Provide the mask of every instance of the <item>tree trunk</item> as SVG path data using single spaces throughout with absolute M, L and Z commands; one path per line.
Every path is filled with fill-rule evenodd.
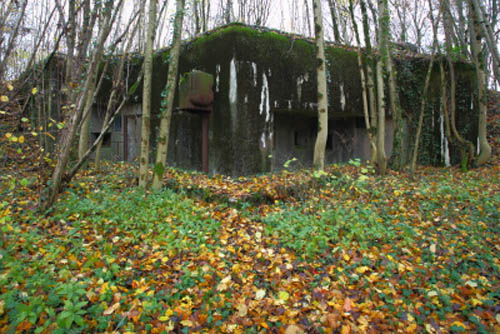
M 232 4 L 232 0 L 227 0 L 225 8 L 224 16 L 225 20 L 226 25 L 227 24 L 231 23 L 232 19 L 232 12 L 233 8 Z
M 372 132 L 370 121 L 370 105 L 368 99 L 368 93 L 367 82 L 364 70 L 364 67 L 361 50 L 361 44 L 359 32 L 357 23 L 355 18 L 353 0 L 349 0 L 349 8 L 356 39 L 358 45 L 357 52 L 357 56 L 362 88 L 363 114 L 364 112 L 365 125 L 372 153 L 376 151 L 376 143 L 374 138 Z
M 405 155 L 403 144 L 403 124 L 402 113 L 396 80 L 396 71 L 393 65 L 389 40 L 387 40 L 387 55 L 386 68 L 389 75 L 389 91 L 390 105 L 393 116 L 394 124 L 392 160 L 392 167 L 396 170 L 401 170 L 407 162 Z
M 155 36 L 155 31 L 157 12 L 157 0 L 150 0 L 149 7 L 149 15 L 146 40 L 146 46 L 144 63 L 145 67 L 143 92 L 142 111 L 141 143 L 140 156 L 139 181 L 139 187 L 146 188 L 148 183 L 148 171 L 149 157 L 150 135 L 151 99 L 152 83 L 153 61 L 153 47 Z
M 370 156 L 370 161 L 374 164 L 376 164 L 377 157 L 376 142 L 375 136 L 377 127 L 377 103 L 376 88 L 374 78 L 374 57 L 370 39 L 369 18 L 364 0 L 360 0 L 360 4 L 363 20 L 363 27 L 365 43 L 366 53 L 367 82 L 367 88 L 368 92 L 369 104 L 371 135 L 373 141 Z
M 453 145 L 454 139 L 451 133 L 450 120 L 448 102 L 447 83 L 446 78 L 446 74 L 444 66 L 444 60 L 440 60 L 440 70 L 441 90 L 441 94 L 442 108 L 445 125 L 445 135 L 448 141 L 449 145 Z
M 481 17 L 479 14 L 480 10 L 477 0 L 470 0 L 474 3 L 474 7 L 469 8 L 470 14 L 470 21 L 472 21 L 470 25 L 471 33 L 471 44 L 473 59 L 472 59 L 475 67 L 477 79 L 478 87 L 477 86 L 478 94 L 479 113 L 478 126 L 479 154 L 476 158 L 475 165 L 481 165 L 487 162 L 491 156 L 491 148 L 487 140 L 487 112 L 488 108 L 487 103 L 487 88 L 486 75 L 485 56 L 482 50 L 482 42 L 483 34 L 487 29 L 481 30 L 481 25 L 479 21 Z
M 193 4 L 192 3 L 193 9 L 194 18 L 195 30 L 195 35 L 197 35 L 200 33 L 201 29 L 200 19 L 199 10 L 199 5 L 198 1 L 200 0 L 192 0 Z
M 430 15 L 433 28 L 433 47 L 432 51 L 431 58 L 425 80 L 424 87 L 422 94 L 421 106 L 417 128 L 417 132 L 415 138 L 415 142 L 414 149 L 410 166 L 411 173 L 415 172 L 418 155 L 419 145 L 422 130 L 425 108 L 427 103 L 429 86 L 435 59 L 435 52 L 438 46 L 437 32 L 437 21 L 434 18 L 432 11 L 432 5 L 431 0 L 429 0 Z M 447 105 L 443 104 L 443 113 L 447 120 L 448 118 Z M 446 90 L 442 90 L 442 94 L 444 94 Z M 449 125 L 448 121 L 445 122 Z M 449 129 L 449 126 L 446 127 Z
M 464 0 L 454 0 L 455 8 L 457 15 L 457 22 L 456 33 L 459 44 L 458 44 L 460 55 L 465 58 L 467 57 L 468 41 L 468 37 L 466 31 L 467 30 L 466 25 L 467 21 L 464 15 Z
M 91 110 L 93 105 L 96 89 L 96 79 L 95 75 L 92 79 L 91 87 L 90 88 L 89 93 L 85 102 L 85 106 L 83 112 L 84 118 L 82 119 L 80 132 L 78 152 L 78 157 L 80 160 L 88 149 L 90 132 Z
M 493 61 L 493 68 L 496 80 L 500 85 L 500 57 L 497 44 L 494 38 L 494 34 L 489 23 L 484 16 L 484 9 L 478 0 L 470 0 L 469 6 L 471 6 L 470 11 L 474 12 L 474 29 L 476 32 L 476 38 L 480 38 L 484 37 L 486 41 L 489 50 Z M 486 67 L 483 60 L 480 59 L 479 58 L 483 73 L 485 71 Z M 482 43 L 478 40 L 479 48 Z M 471 40 L 473 45 L 474 43 L 473 38 L 472 36 Z M 478 72 L 478 76 L 480 75 Z
M 336 10 L 336 5 L 334 0 L 328 0 L 332 22 L 334 35 L 334 42 L 337 43 L 341 43 L 342 41 L 340 35 Z
M 21 6 L 21 12 L 16 23 L 14 30 L 10 36 L 9 41 L 6 48 L 3 59 L 0 62 L 0 81 L 3 81 L 4 74 L 10 55 L 15 48 L 21 25 L 25 16 L 25 11 L 29 0 L 24 0 Z
M 377 165 L 380 175 L 386 175 L 387 159 L 385 152 L 385 109 L 386 107 L 384 87 L 384 77 L 383 73 L 384 69 L 384 64 L 387 60 L 387 48 L 389 36 L 389 20 L 388 15 L 387 0 L 378 0 L 379 29 L 378 27 L 379 34 L 379 38 L 378 42 L 379 46 L 377 64 L 377 84 L 378 106 L 377 146 Z
M 177 85 L 178 65 L 183 26 L 184 8 L 185 0 L 177 0 L 176 5 L 176 13 L 174 27 L 173 47 L 172 47 L 168 70 L 167 84 L 165 88 L 167 92 L 166 97 L 166 109 L 161 111 L 161 116 L 160 131 L 158 139 L 158 143 L 156 161 L 153 173 L 153 189 L 160 189 L 162 185 L 162 181 L 166 163 L 168 150 L 168 143 L 170 131 L 170 126 L 173 108 L 174 97 Z
M 428 95 L 428 90 L 434 62 L 435 55 L 433 51 L 426 76 L 423 92 L 419 117 L 417 128 L 417 131 L 415 137 L 415 142 L 414 149 L 411 162 L 410 170 L 413 174 L 416 168 L 416 164 L 418 155 L 419 145 L 421 134 L 425 109 L 427 103 Z
M 208 29 L 208 24 L 210 9 L 210 1 L 208 0 L 202 0 L 202 10 L 201 14 L 202 22 L 202 32 L 206 32 Z
M 469 141 L 462 137 L 458 131 L 456 125 L 456 83 L 454 67 L 454 62 L 452 58 L 451 32 L 452 28 L 450 8 L 448 0 L 439 0 L 442 8 L 443 24 L 445 35 L 445 41 L 446 55 L 449 69 L 450 79 L 450 90 L 449 95 L 450 99 L 449 106 L 449 110 L 451 121 L 451 128 L 454 136 L 459 144 L 459 148 L 462 153 L 462 168 L 466 169 L 472 161 L 474 157 L 474 145 Z
M 78 151 L 78 157 L 80 160 L 87 150 L 90 138 L 90 126 L 91 112 L 88 112 L 85 118 L 82 119 L 80 131 Z M 85 110 L 89 110 L 92 106 L 92 98 L 94 93 L 93 88 L 85 104 L 84 114 L 85 114 Z
M 386 175 L 387 160 L 385 152 L 385 92 L 384 94 L 383 60 L 379 58 L 377 61 L 377 91 L 378 101 L 377 124 L 377 155 L 376 157 L 377 167 L 381 175 Z
M 323 25 L 321 0 L 314 0 L 313 3 L 314 17 L 315 33 L 316 55 L 318 63 L 317 66 L 317 77 L 318 99 L 318 129 L 317 138 L 315 143 L 313 163 L 315 168 L 323 171 L 325 163 L 325 153 L 328 131 L 328 110 L 327 87 L 326 76 L 325 55 L 324 44 Z
M 78 71 L 76 62 L 75 58 L 76 44 L 76 31 L 77 27 L 76 22 L 76 5 L 75 0 L 69 0 L 68 3 L 68 28 L 66 36 L 67 45 L 67 49 L 66 72 L 65 77 L 66 87 L 68 91 L 68 95 L 70 98 L 73 94 L 73 87 L 76 87 L 77 83 Z
M 310 21 L 310 15 L 309 4 L 309 0 L 304 0 L 304 3 L 306 14 L 304 15 L 306 27 L 308 32 L 308 36 L 312 36 L 311 26 Z M 314 3 L 315 0 L 313 0 Z

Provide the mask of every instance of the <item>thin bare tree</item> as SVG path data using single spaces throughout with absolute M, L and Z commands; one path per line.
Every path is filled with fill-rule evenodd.
M 315 29 L 315 38 L 317 66 L 317 88 L 318 128 L 317 137 L 315 142 L 313 162 L 315 168 L 323 171 L 325 163 L 325 154 L 328 131 L 328 106 L 327 89 L 326 70 L 325 47 L 324 43 L 323 20 L 321 0 L 313 0 L 314 23 Z
M 174 26 L 174 30 L 173 45 L 170 53 L 170 57 L 166 87 L 165 102 L 166 108 L 162 111 L 161 115 L 160 132 L 158 138 L 157 154 L 153 174 L 153 189 L 160 189 L 162 185 L 163 174 L 164 172 L 167 158 L 171 119 L 173 110 L 173 102 L 177 85 L 178 65 L 182 37 L 185 0 L 176 0 L 176 12 Z
M 445 50 L 449 74 L 449 98 L 449 102 L 448 106 L 450 118 L 450 123 L 453 136 L 456 140 L 452 140 L 459 145 L 459 149 L 462 155 L 462 165 L 465 169 L 470 165 L 474 157 L 474 144 L 462 136 L 459 132 L 456 125 L 456 82 L 455 65 L 452 53 L 453 53 L 452 35 L 453 23 L 453 19 L 450 8 L 449 0 L 440 0 L 440 4 L 442 15 L 442 22 L 445 38 Z
M 5 21 L 0 21 L 0 81 L 4 80 L 4 73 L 12 52 L 16 47 L 22 26 L 23 21 L 25 17 L 26 9 L 29 0 L 25 0 L 21 1 L 7 2 L 7 6 L 2 5 L 2 13 Z M 9 20 L 10 17 L 14 20 Z
M 489 52 L 491 56 L 493 65 L 493 71 L 497 82 L 500 86 L 500 55 L 498 49 L 497 41 L 494 39 L 495 34 L 492 29 L 491 24 L 486 18 L 486 12 L 483 5 L 477 0 L 469 0 L 469 6 L 473 21 L 471 28 L 475 30 L 475 38 L 479 43 L 484 38 L 488 47 Z M 478 59 L 481 62 L 479 67 L 483 68 L 483 72 L 486 69 L 482 59 Z M 474 45 L 474 38 L 471 38 L 472 43 L 471 45 L 473 49 L 477 49 Z M 480 51 L 477 55 L 479 58 L 483 58 Z M 476 46 L 481 47 L 481 42 Z M 476 55 L 473 55 L 475 62 Z
M 477 1 L 478 0 L 470 0 L 469 7 L 469 24 L 471 36 L 471 40 L 472 58 L 476 72 L 477 82 L 478 107 L 479 111 L 478 120 L 478 148 L 479 154 L 475 160 L 476 165 L 481 165 L 487 162 L 491 156 L 491 147 L 488 142 L 487 137 L 487 122 L 488 100 L 486 72 L 486 57 L 483 50 L 483 38 L 488 35 L 489 31 L 485 25 L 484 19 L 482 15 L 482 10 Z M 490 47 L 490 52 L 496 65 L 495 55 L 498 57 L 498 52 L 495 44 L 493 51 Z M 487 42 L 490 39 L 486 37 Z M 498 68 L 495 64 L 494 68 Z
M 329 10 L 330 8 L 330 14 L 332 22 L 332 26 L 334 35 L 334 42 L 337 43 L 342 43 L 342 41 L 339 30 L 338 19 L 337 14 L 336 1 L 332 0 L 328 0 Z M 353 2 L 350 2 L 350 6 L 351 4 Z
M 377 119 L 378 123 L 377 128 L 377 167 L 380 174 L 385 176 L 387 165 L 387 159 L 385 151 L 385 125 L 386 120 L 385 115 L 386 104 L 385 97 L 384 70 L 389 52 L 388 47 L 390 32 L 389 23 L 390 21 L 387 0 L 378 0 L 378 20 L 379 24 L 378 31 L 379 32 L 378 39 L 377 75 L 378 114 Z
M 349 7 L 353 28 L 355 35 L 356 41 L 358 45 L 357 50 L 357 56 L 361 82 L 362 88 L 363 113 L 364 115 L 365 125 L 368 137 L 370 143 L 370 147 L 372 152 L 376 152 L 376 144 L 375 139 L 372 132 L 372 128 L 370 116 L 370 103 L 368 97 L 368 88 L 367 81 L 364 68 L 365 67 L 361 50 L 361 41 L 357 23 L 356 21 L 353 0 L 349 0 Z
M 157 17 L 157 0 L 149 0 L 149 6 L 148 25 L 146 39 L 146 47 L 144 59 L 144 66 L 145 70 L 144 75 L 143 96 L 142 107 L 141 140 L 139 176 L 139 187 L 146 188 L 148 183 L 148 170 L 149 160 L 150 138 L 151 96 L 152 89 L 153 57 L 153 48 L 155 36 L 155 28 Z

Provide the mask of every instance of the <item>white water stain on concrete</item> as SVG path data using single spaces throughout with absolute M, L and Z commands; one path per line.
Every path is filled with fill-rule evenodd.
M 217 64 L 216 67 L 216 92 L 219 92 L 219 87 L 220 79 L 219 77 L 221 68 L 220 64 Z
M 270 118 L 270 106 L 269 89 L 267 77 L 265 73 L 263 73 L 263 80 L 261 92 L 261 102 L 259 108 L 259 114 L 262 115 L 265 111 L 266 119 L 266 123 L 269 122 Z
M 344 85 L 342 82 L 340 85 L 340 102 L 342 111 L 345 111 L 346 103 L 346 98 L 344 90 Z

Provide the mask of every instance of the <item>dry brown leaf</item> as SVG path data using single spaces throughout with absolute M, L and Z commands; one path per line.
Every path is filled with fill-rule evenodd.
M 120 303 L 118 302 L 114 304 L 106 309 L 103 313 L 103 315 L 110 315 L 116 311 L 120 306 Z
M 238 310 L 238 316 L 241 317 L 245 317 L 247 315 L 248 311 L 248 309 L 246 305 L 244 304 L 239 304 L 237 308 Z
M 326 316 L 326 325 L 327 327 L 335 330 L 336 329 L 340 326 L 340 322 L 339 321 L 340 316 L 336 311 L 335 313 L 331 313 Z
M 304 331 L 299 327 L 295 325 L 291 325 L 286 329 L 285 334 L 304 334 Z

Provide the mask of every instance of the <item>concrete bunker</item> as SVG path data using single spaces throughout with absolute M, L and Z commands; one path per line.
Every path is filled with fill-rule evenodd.
M 235 176 L 269 172 L 282 169 L 286 161 L 296 158 L 298 168 L 311 166 L 317 126 L 316 113 L 316 82 L 314 46 L 312 42 L 299 36 L 232 23 L 183 44 L 179 66 L 180 79 L 174 103 L 178 108 L 172 117 L 167 164 L 175 167 L 219 173 Z M 344 162 L 356 158 L 364 160 L 369 158 L 370 150 L 362 112 L 361 85 L 356 53 L 352 48 L 327 45 L 326 52 L 328 76 L 329 128 L 326 157 L 327 163 Z M 425 56 L 405 55 L 395 58 L 398 72 L 399 92 L 404 114 L 404 151 L 411 152 L 424 78 L 429 61 Z M 134 161 L 139 154 L 142 90 L 140 86 L 110 131 L 105 158 L 120 160 Z M 434 78 L 426 114 L 419 163 L 437 165 L 450 161 L 457 164 L 460 153 L 445 147 L 440 119 L 442 113 L 439 90 L 439 69 L 437 64 L 433 71 Z M 463 135 L 474 142 L 477 135 L 477 114 L 474 101 L 474 70 L 469 64 L 457 63 L 457 125 Z M 163 49 L 155 53 L 152 104 L 152 151 L 154 149 L 163 91 L 166 82 L 169 50 Z M 211 101 L 196 104 L 189 100 L 193 73 L 205 73 L 210 87 Z M 102 117 L 98 102 L 92 116 L 92 133 L 99 131 Z M 389 155 L 392 148 L 392 119 L 388 110 L 386 140 L 386 150 Z M 143 59 L 139 55 L 129 66 L 129 70 L 137 76 Z M 97 101 L 106 101 L 107 93 L 103 88 Z M 207 155 L 206 166 L 203 166 L 204 151 Z

